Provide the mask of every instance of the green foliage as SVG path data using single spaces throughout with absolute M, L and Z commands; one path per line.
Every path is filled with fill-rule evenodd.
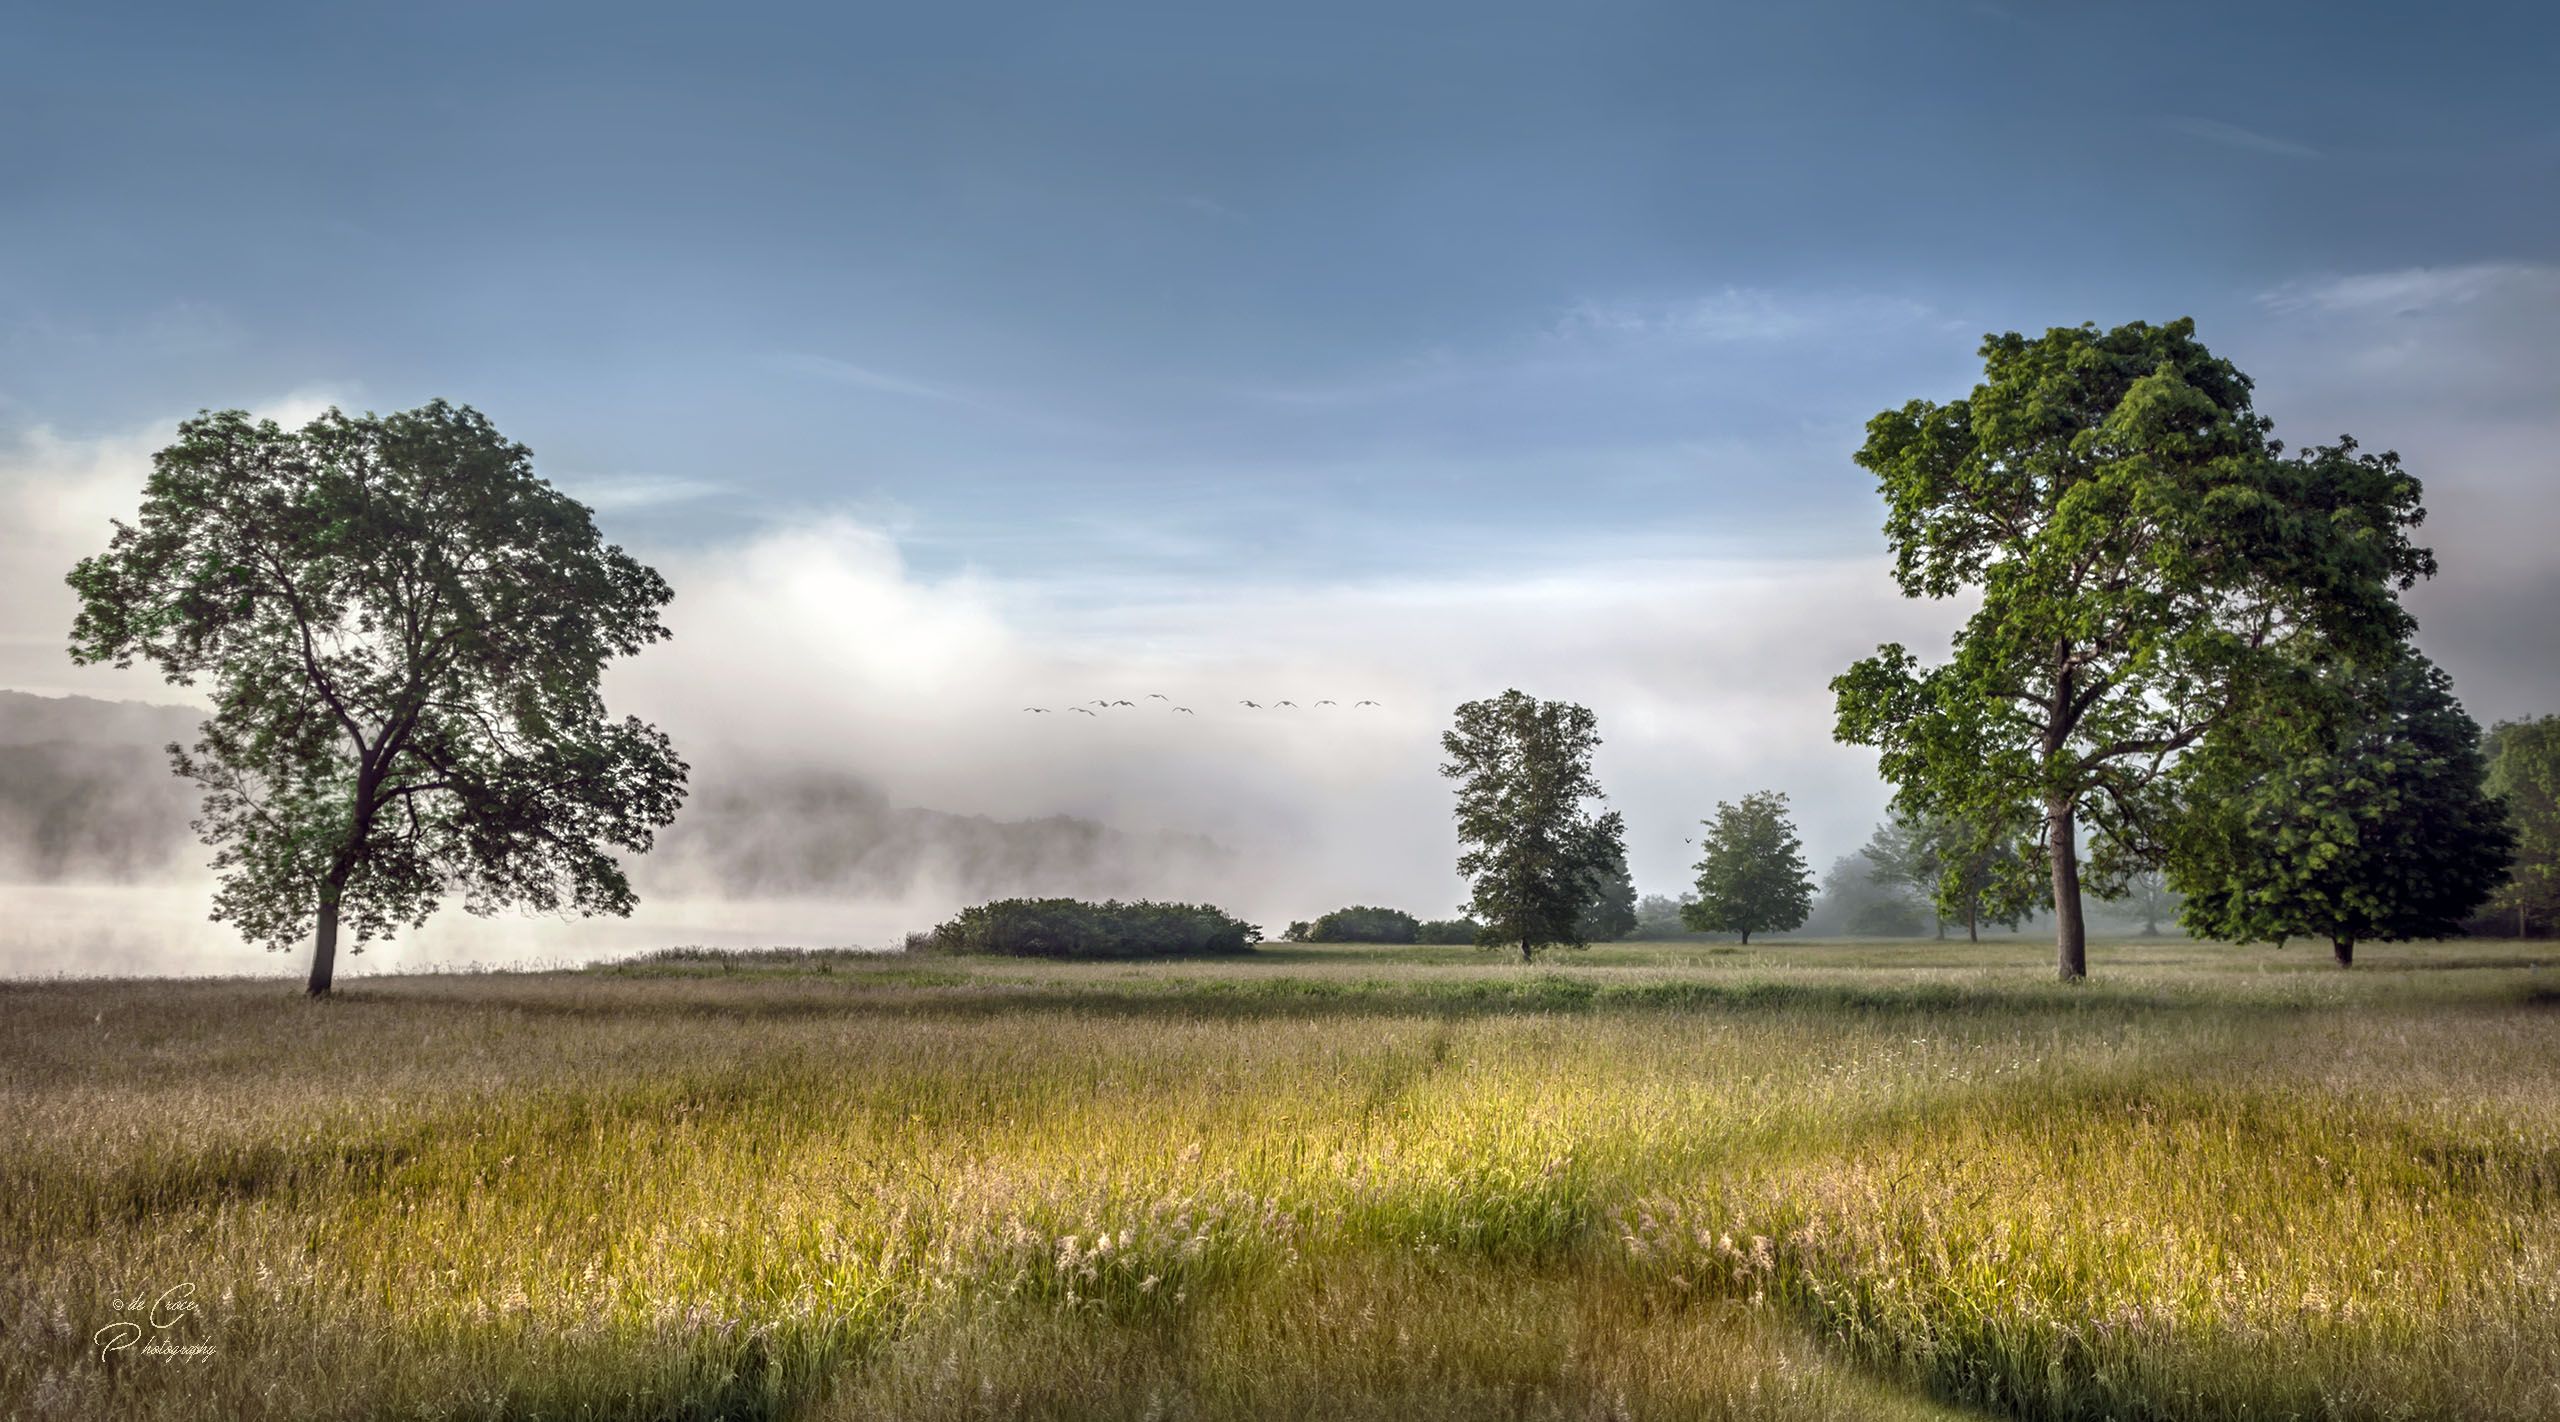
M 1319 916 L 1311 926 L 1307 942 L 1411 944 L 1417 941 L 1419 923 L 1413 915 L 1394 909 L 1365 906 L 1351 906 Z
M 2170 844 L 2168 883 L 2186 896 L 2180 918 L 2197 935 L 2245 942 L 2307 936 L 2330 939 L 2343 966 L 2359 941 L 2447 937 L 2499 885 L 2513 840 L 2500 805 L 2485 793 L 2479 730 L 2452 694 L 2449 677 L 2412 650 L 2377 665 L 2323 659 L 2298 668 L 2296 684 L 2276 686 L 2190 756 L 2182 779 L 2192 804 Z
M 327 992 L 342 917 L 357 945 L 424 922 L 448 890 L 479 914 L 510 904 L 545 913 L 628 914 L 636 899 L 614 851 L 643 853 L 682 802 L 685 769 L 660 731 L 634 719 L 608 719 L 599 688 L 605 666 L 667 636 L 657 614 L 671 594 L 660 576 L 601 539 L 588 510 L 534 475 L 528 450 L 505 440 L 476 410 L 439 403 L 387 416 L 328 413 L 295 432 L 232 410 L 191 419 L 156 457 L 137 523 L 118 523 L 108 552 L 81 561 L 68 578 L 81 600 L 71 650 L 80 663 L 148 661 L 180 685 L 211 678 L 213 709 L 192 749 L 170 748 L 175 769 L 203 785 L 202 832 L 222 876 L 213 916 L 275 950 L 316 932 L 311 991 Z
M 2533 924 L 2547 925 L 2560 919 L 2560 715 L 2497 724 L 2487 738 L 2488 788 L 2504 804 L 2517 841 L 2509 877 L 2493 901 L 2497 908 L 2515 916 L 2519 937 Z
M 1597 880 L 1597 895 L 1581 916 L 1578 930 L 1587 942 L 1609 942 L 1627 938 L 1637 927 L 1636 901 L 1637 893 L 1625 860 L 1623 848 L 1619 847 Z
M 1812 907 L 1813 879 L 1802 853 L 1802 845 L 1787 814 L 1787 796 L 1776 792 L 1757 792 L 1736 803 L 1719 802 L 1713 819 L 1705 821 L 1695 901 L 1684 910 L 1683 921 L 1694 930 L 1738 933 L 1746 943 L 1753 932 L 1786 931 L 1803 925 Z
M 1291 921 L 1285 929 L 1282 936 L 1285 942 L 1301 943 L 1309 941 L 1314 927 L 1309 921 Z
M 992 954 L 1038 958 L 1115 959 L 1224 955 L 1251 952 L 1262 931 L 1212 906 L 1174 903 L 1104 901 L 1100 904 L 1068 898 L 1027 899 L 1015 898 L 969 907 L 928 933 L 909 937 L 910 951 L 959 954 Z
M 1585 946 L 1584 914 L 1601 895 L 1603 880 L 1624 861 L 1622 820 L 1616 812 L 1591 814 L 1584 802 L 1604 798 L 1591 768 L 1591 754 L 1600 742 L 1593 713 L 1573 703 L 1539 701 L 1515 689 L 1459 706 L 1454 729 L 1443 736 L 1444 775 L 1459 782 L 1456 817 L 1463 850 L 1457 868 L 1471 882 L 1473 915 L 1481 924 L 1479 943 L 1518 946 L 1524 962 L 1547 945 Z
M 1476 944 L 1482 935 L 1482 925 L 1470 918 L 1423 920 L 1418 926 L 1414 942 L 1424 945 L 1445 945 Z
M 2102 894 L 2157 858 L 2160 823 L 2173 801 L 2166 779 L 2180 754 L 2219 725 L 2288 646 L 2303 641 L 2367 656 L 2394 645 L 2411 625 L 2395 594 L 2434 570 L 2433 557 L 2407 537 L 2422 515 L 2419 483 L 2392 454 L 2364 455 L 2351 439 L 2287 455 L 2251 404 L 2249 379 L 2195 340 L 2191 321 L 1991 336 L 1981 347 L 1986 377 L 1967 397 L 1943 404 L 1920 400 L 1875 416 L 1857 461 L 1879 478 L 1897 581 L 1906 596 L 1942 598 L 1977 588 L 1981 599 L 1944 665 L 1925 669 L 1903 646 L 1887 645 L 1834 680 L 1840 740 L 1877 747 L 1901 810 L 1995 829 L 2036 817 L 2056 910 L 2058 967 L 2065 978 L 2085 974 L 2078 832 L 2084 819 L 2092 830 L 2091 883 Z
M 2015 929 L 2034 908 L 2053 906 L 2048 862 L 2036 836 L 2040 823 L 2032 813 L 2021 812 L 2009 821 L 1972 821 L 1941 815 L 1930 820 L 1942 872 L 1930 895 L 1937 912 L 1946 920 L 1966 923 L 1969 940 L 1978 940 L 1982 926 Z

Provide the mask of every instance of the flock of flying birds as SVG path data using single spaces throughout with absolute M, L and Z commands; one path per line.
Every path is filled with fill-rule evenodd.
M 1117 708 L 1136 708 L 1140 704 L 1124 699 L 1097 699 L 1089 703 L 1064 707 L 1064 712 L 1099 717 L 1101 712 Z M 1240 706 L 1256 710 L 1285 708 L 1298 709 L 1298 703 L 1290 700 L 1278 700 L 1267 704 L 1247 699 L 1238 701 Z M 1169 696 L 1161 693 L 1148 693 L 1145 699 L 1164 702 L 1170 712 L 1196 716 L 1197 712 L 1191 707 L 1173 704 Z M 1307 709 L 1337 707 L 1341 704 L 1331 698 L 1314 701 Z M 1351 708 L 1382 707 L 1382 703 L 1372 698 L 1354 701 Z M 1051 707 L 1027 706 L 1021 709 L 1029 714 L 1053 714 Z

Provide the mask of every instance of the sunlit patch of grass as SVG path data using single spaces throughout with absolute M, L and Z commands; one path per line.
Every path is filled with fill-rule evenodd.
M 1051 1310 L 998 1305 L 957 1311 L 921 1325 L 844 1383 L 814 1414 L 831 1422 L 893 1417 L 925 1422 L 1007 1419 L 1181 1419 L 1186 1422 L 1313 1417 L 1401 1422 L 1467 1419 L 1863 1419 L 1914 1422 L 1952 1415 L 1831 1361 L 1770 1318 L 1725 1305 L 1662 1309 L 1618 1282 L 1582 1271 L 1492 1268 L 1388 1254 L 1341 1255 L 1144 1320 L 1107 1322 Z

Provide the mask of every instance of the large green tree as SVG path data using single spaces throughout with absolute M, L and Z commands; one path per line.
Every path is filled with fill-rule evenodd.
M 1766 790 L 1748 795 L 1738 802 L 1719 802 L 1714 816 L 1704 822 L 1695 901 L 1684 907 L 1683 921 L 1697 931 L 1738 933 L 1746 944 L 1752 932 L 1785 931 L 1801 926 L 1810 914 L 1815 880 L 1802 854 L 1802 844 L 1789 817 L 1787 796 Z
M 2392 454 L 2366 455 L 2350 440 L 2287 454 L 2252 406 L 2250 380 L 2195 339 L 2191 321 L 1991 336 L 1981 347 L 1985 378 L 1967 396 L 1943 403 L 1919 400 L 1875 416 L 1856 460 L 1880 479 L 1896 580 L 1907 597 L 1947 598 L 1974 589 L 1980 597 L 1944 664 L 1925 668 L 1901 645 L 1887 645 L 1834 680 L 1841 740 L 1876 747 L 1903 811 L 2001 825 L 2025 804 L 2040 812 L 2039 857 L 2050 878 L 2060 976 L 2086 975 L 2080 831 L 2092 832 L 2091 886 L 2103 891 L 2151 861 L 2168 797 L 2163 778 L 2178 757 L 2230 716 L 2267 660 L 2299 638 L 2378 655 L 2410 627 L 2396 594 L 2433 570 L 2432 556 L 2407 536 L 2422 516 L 2419 484 Z
M 448 890 L 478 914 L 509 904 L 545 912 L 627 914 L 637 900 L 613 851 L 644 852 L 682 802 L 685 768 L 662 733 L 638 720 L 608 718 L 598 686 L 606 664 L 665 637 L 658 613 L 671 594 L 659 575 L 601 539 L 587 509 L 534 475 L 528 450 L 503 438 L 478 411 L 437 402 L 406 413 L 352 416 L 333 410 L 296 431 L 231 410 L 190 419 L 156 457 L 137 522 L 116 524 L 108 552 L 81 561 L 68 578 L 81 599 L 71 650 L 79 662 L 151 663 L 180 685 L 210 679 L 213 710 L 193 748 L 170 747 L 175 769 L 203 786 L 202 832 L 222 873 L 213 915 L 275 950 L 311 939 L 310 993 L 328 994 L 343 928 L 356 945 L 422 924 Z
M 1569 702 L 1539 700 L 1517 690 L 1458 706 L 1453 729 L 1443 735 L 1444 775 L 1458 781 L 1456 819 L 1463 850 L 1457 867 L 1471 885 L 1470 915 L 1480 924 L 1479 943 L 1517 945 L 1525 963 L 1548 945 L 1585 946 L 1584 914 L 1599 899 L 1605 879 L 1624 864 L 1623 825 L 1617 812 L 1594 813 L 1590 803 L 1604 798 L 1592 768 L 1592 753 L 1600 743 L 1592 711 Z
M 2512 840 L 2503 807 L 2486 793 L 2479 729 L 2454 697 L 2448 676 L 2412 650 L 2374 664 L 2325 657 L 2300 671 L 2301 686 L 2266 685 L 2249 708 L 2188 756 L 2178 778 L 2189 805 L 2168 842 L 2169 887 L 2185 895 L 2180 918 L 2197 935 L 2245 942 L 2308 936 L 2330 940 L 2338 966 L 2351 966 L 2357 942 L 2448 937 L 2487 899 L 2505 875 Z
M 2514 914 L 2519 938 L 2527 935 L 2536 921 L 2547 926 L 2560 918 L 2560 715 L 2497 724 L 2487 737 L 2488 787 L 2504 804 L 2517 839 L 2511 873 L 2493 901 L 2500 910 Z

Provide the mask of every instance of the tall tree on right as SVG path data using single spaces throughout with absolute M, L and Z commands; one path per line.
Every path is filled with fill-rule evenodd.
M 2502 804 L 2487 795 L 2479 729 L 2452 694 L 2449 677 L 2411 649 L 2377 664 L 2326 660 L 2302 671 L 2303 687 L 2271 686 L 2248 714 L 2206 742 L 2181 768 L 2181 789 L 2192 805 L 2168 841 L 2168 885 L 2186 896 L 2180 920 L 2198 935 L 2244 942 L 2306 936 L 2330 940 L 2338 967 L 2350 967 L 2357 942 L 2449 937 L 2503 880 L 2513 840 Z
M 1977 589 L 1980 599 L 1945 664 L 1926 668 L 1900 644 L 1887 644 L 1834 680 L 1840 740 L 1877 747 L 1902 811 L 1998 825 L 2021 804 L 2036 806 L 2055 913 L 2058 973 L 2067 980 L 2087 974 L 2080 827 L 2093 831 L 2092 886 L 2103 891 L 2153 858 L 2175 759 L 2228 719 L 2289 643 L 2315 640 L 2345 655 L 2382 655 L 2411 627 L 2396 594 L 2434 571 L 2433 557 L 2408 536 L 2423 515 L 2419 483 L 2392 454 L 2366 455 L 2349 439 L 2287 455 L 2252 405 L 2250 380 L 2195 339 L 2192 321 L 1992 336 L 1981 346 L 1985 377 L 1969 395 L 1943 404 L 1921 399 L 1875 416 L 1856 460 L 1880 479 L 1896 580 L 1906 596 L 1942 598 Z
M 1812 907 L 1814 879 L 1803 856 L 1801 842 L 1787 814 L 1787 796 L 1776 792 L 1757 792 L 1737 802 L 1719 802 L 1714 818 L 1705 821 L 1695 900 L 1683 908 L 1683 921 L 1696 932 L 1737 932 L 1746 944 L 1754 931 L 1787 931 L 1804 924 Z
M 2527 937 L 2535 921 L 2547 926 L 2560 918 L 2560 714 L 2498 724 L 2487 737 L 2488 789 L 2504 803 L 2516 838 L 2513 865 L 2493 902 L 2501 910 L 2515 915 L 2517 937 Z

